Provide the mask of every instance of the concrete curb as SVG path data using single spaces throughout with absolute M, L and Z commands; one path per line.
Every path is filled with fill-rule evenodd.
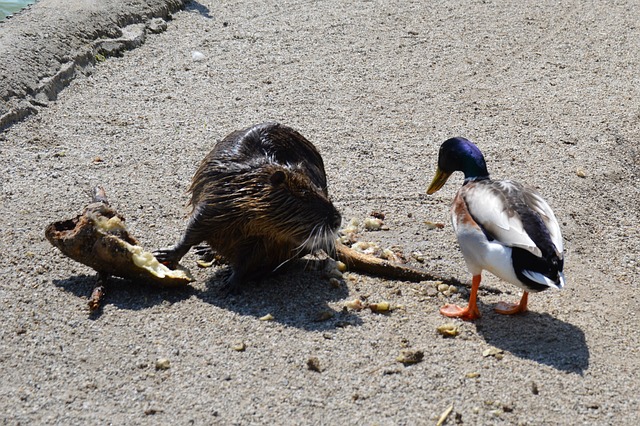
M 141 45 L 145 40 L 147 31 L 160 32 L 166 28 L 165 20 L 174 12 L 184 7 L 191 0 L 143 0 L 133 1 L 117 0 L 101 4 L 80 0 L 40 0 L 26 13 L 22 13 L 0 25 L 0 57 L 7 58 L 0 63 L 0 127 L 1 131 L 37 112 L 38 107 L 46 107 L 72 81 L 75 76 L 105 57 L 117 55 Z

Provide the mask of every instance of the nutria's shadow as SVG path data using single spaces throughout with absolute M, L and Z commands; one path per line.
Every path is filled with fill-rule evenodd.
M 485 340 L 489 344 L 524 359 L 528 359 L 554 368 L 558 370 L 582 375 L 589 365 L 589 353 L 583 330 L 569 323 L 560 320 L 548 314 L 531 311 L 519 315 L 507 316 L 495 313 L 492 306 L 479 302 L 478 305 L 484 317 L 475 322 L 477 331 Z
M 330 307 L 327 302 L 346 299 L 349 293 L 346 283 L 342 282 L 335 288 L 320 272 L 303 270 L 297 266 L 285 272 L 260 281 L 247 283 L 237 292 L 226 294 L 222 289 L 229 272 L 226 268 L 219 270 L 212 274 L 206 283 L 206 289 L 202 291 L 195 290 L 195 295 L 205 302 L 223 309 L 235 312 L 241 315 L 260 318 L 268 314 L 273 315 L 273 320 L 285 325 L 311 331 L 326 331 L 348 326 L 359 326 L 363 321 L 354 313 Z
M 100 308 L 91 314 L 90 319 L 98 319 L 102 313 L 102 307 L 112 305 L 124 310 L 143 310 L 164 303 L 175 303 L 187 299 L 194 294 L 194 288 L 188 285 L 183 287 L 162 289 L 152 285 L 114 277 L 110 277 L 105 288 L 105 295 Z M 78 275 L 59 280 L 53 280 L 53 284 L 74 295 L 87 301 L 93 290 L 98 285 L 95 273 L 94 275 Z

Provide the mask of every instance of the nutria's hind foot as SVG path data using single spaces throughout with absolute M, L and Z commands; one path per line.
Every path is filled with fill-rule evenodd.
M 201 262 L 212 262 L 216 257 L 215 253 L 209 245 L 201 245 L 194 247 L 194 251 L 197 256 L 199 256 Z

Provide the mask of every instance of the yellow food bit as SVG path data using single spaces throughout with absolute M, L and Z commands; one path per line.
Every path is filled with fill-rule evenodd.
M 245 343 L 241 341 L 237 342 L 236 342 L 230 347 L 235 351 L 236 351 L 240 352 L 245 351 L 246 347 Z
M 443 336 L 446 337 L 454 337 L 458 335 L 459 334 L 459 330 L 457 326 L 451 323 L 446 323 L 448 324 L 444 324 L 437 327 L 437 332 Z
M 345 306 L 349 309 L 350 309 L 357 311 L 363 310 L 364 306 L 360 299 L 353 299 L 355 300 L 345 302 Z
M 372 312 L 379 313 L 389 312 L 391 310 L 391 306 L 389 302 L 380 302 L 378 303 L 368 304 L 369 310 L 370 308 Z

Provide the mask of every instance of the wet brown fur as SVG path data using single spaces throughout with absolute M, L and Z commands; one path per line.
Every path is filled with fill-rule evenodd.
M 228 282 L 231 287 L 248 280 L 261 278 L 275 271 L 290 260 L 320 250 L 333 252 L 336 233 L 342 218 L 329 199 L 323 161 L 315 147 L 299 133 L 288 127 L 275 123 L 265 123 L 232 133 L 217 144 L 204 159 L 195 174 L 190 188 L 192 213 L 186 230 L 180 242 L 174 248 L 157 251 L 157 257 L 164 262 L 175 266 L 191 247 L 204 241 L 232 267 L 233 273 Z

